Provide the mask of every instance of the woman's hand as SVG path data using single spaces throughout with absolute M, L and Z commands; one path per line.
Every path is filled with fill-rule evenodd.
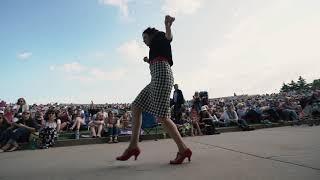
M 150 63 L 149 62 L 149 61 L 148 57 L 145 57 L 143 58 L 144 62 Z
M 171 27 L 173 22 L 175 21 L 175 18 L 170 16 L 171 15 L 166 15 L 165 18 L 165 26 L 167 27 Z

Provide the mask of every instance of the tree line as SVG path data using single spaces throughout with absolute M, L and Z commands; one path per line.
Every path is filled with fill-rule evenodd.
M 320 79 L 316 79 L 311 83 L 307 83 L 305 79 L 301 76 L 299 76 L 298 80 L 296 82 L 292 80 L 289 84 L 283 83 L 282 88 L 281 86 L 280 92 L 301 91 L 299 92 L 311 90 L 320 89 Z

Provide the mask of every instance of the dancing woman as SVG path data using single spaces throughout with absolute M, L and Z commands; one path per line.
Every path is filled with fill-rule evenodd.
M 118 161 L 125 161 L 134 156 L 136 160 L 140 153 L 140 150 L 138 146 L 139 134 L 142 122 L 142 112 L 144 111 L 153 114 L 164 126 L 166 130 L 176 143 L 178 148 L 178 152 L 176 158 L 170 161 L 170 164 L 181 164 L 186 157 L 190 162 L 191 158 L 192 152 L 183 141 L 175 125 L 170 118 L 170 96 L 174 81 L 173 74 L 171 68 L 173 64 L 172 59 L 171 45 L 172 37 L 171 26 L 176 19 L 168 15 L 165 18 L 165 27 L 166 31 L 165 33 L 154 28 L 147 28 L 142 34 L 144 43 L 149 47 L 149 58 L 144 57 L 145 62 L 149 63 L 149 65 L 151 76 L 151 82 L 143 89 L 132 103 L 133 121 L 133 127 L 132 134 L 129 146 L 122 155 L 116 158 Z

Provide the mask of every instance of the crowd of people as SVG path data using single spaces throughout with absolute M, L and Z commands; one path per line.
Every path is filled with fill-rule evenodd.
M 316 116 L 320 116 L 320 90 L 316 90 L 305 92 L 295 92 L 249 96 L 249 95 L 234 96 L 222 98 L 209 99 L 207 94 L 196 92 L 191 100 L 185 101 L 182 92 L 176 84 L 175 89 L 171 104 L 171 118 L 178 128 L 180 133 L 184 136 L 189 135 L 191 136 L 208 134 L 219 134 L 217 127 L 237 126 L 245 131 L 255 130 L 251 126 L 251 124 L 258 123 L 270 124 L 278 122 L 292 121 L 296 125 L 300 125 L 302 120 L 306 118 L 315 119 Z M 19 98 L 17 102 L 13 104 L 0 101 L 0 152 L 10 152 L 19 149 L 19 143 L 28 142 L 31 134 L 37 134 L 39 138 L 38 147 L 45 149 L 54 146 L 56 140 L 62 132 L 72 132 L 75 139 L 81 139 L 81 132 L 90 131 L 90 138 L 100 138 L 104 136 L 108 137 L 108 143 L 118 143 L 118 135 L 125 134 L 130 130 L 132 122 L 132 117 L 130 109 L 130 104 L 93 104 L 95 103 L 78 105 L 72 104 L 64 104 L 28 105 L 24 98 Z M 309 125 L 319 125 L 318 121 L 310 121 Z

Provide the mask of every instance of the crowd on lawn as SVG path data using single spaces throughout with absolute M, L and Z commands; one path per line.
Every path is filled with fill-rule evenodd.
M 16 103 L 7 103 L 3 101 L 0 102 L 0 152 L 10 152 L 19 149 L 21 143 L 29 142 L 30 135 L 38 135 L 37 147 L 45 149 L 54 146 L 55 142 L 59 136 L 65 132 L 73 132 L 75 140 L 82 138 L 81 132 L 90 131 L 90 138 L 101 138 L 103 135 L 108 137 L 108 143 L 118 143 L 118 135 L 130 135 L 130 131 L 132 122 L 132 117 L 130 109 L 130 104 L 94 104 L 92 101 L 91 104 L 39 104 L 28 105 L 27 101 L 23 98 L 19 98 Z M 283 123 L 286 121 L 292 121 L 294 125 L 300 125 L 303 119 L 316 119 L 320 114 L 320 90 L 313 90 L 302 92 L 291 92 L 274 94 L 233 96 L 221 98 L 209 99 L 207 92 L 195 92 L 191 100 L 185 101 L 182 92 L 176 84 L 171 103 L 171 110 L 172 114 L 171 118 L 176 125 L 180 133 L 184 136 L 190 135 L 191 136 L 207 134 L 219 134 L 217 127 L 237 126 L 245 131 L 255 130 L 251 125 L 257 123 L 269 124 L 276 123 Z M 311 121 L 310 125 L 318 125 L 318 121 Z

